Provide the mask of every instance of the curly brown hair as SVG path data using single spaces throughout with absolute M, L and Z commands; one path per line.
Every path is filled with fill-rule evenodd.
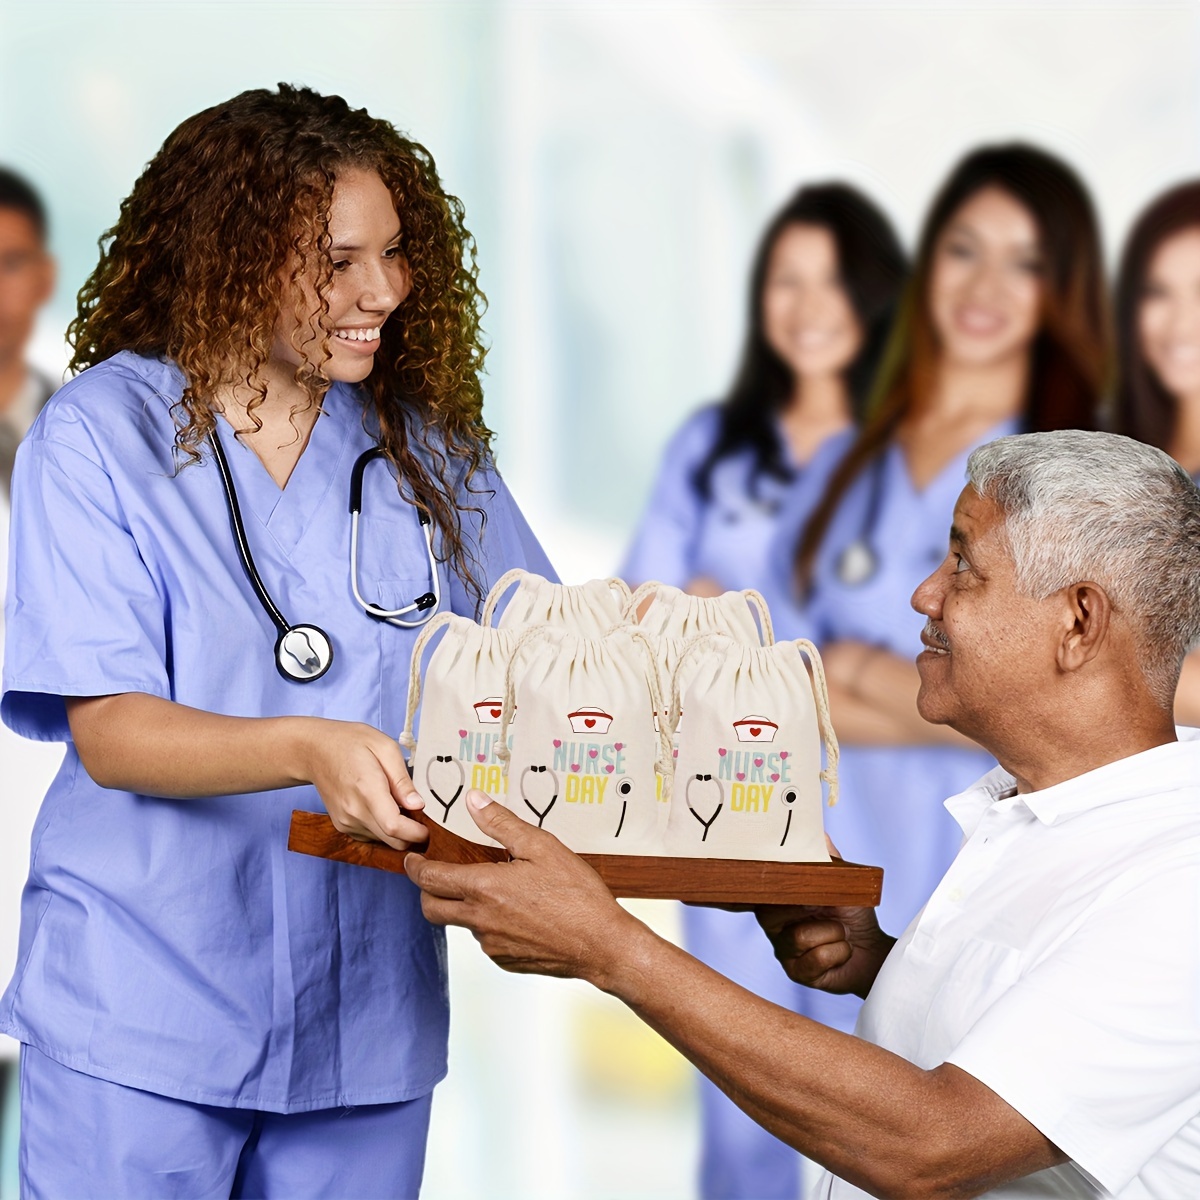
M 487 302 L 478 286 L 474 240 L 465 227 L 462 203 L 443 190 L 430 152 L 383 121 L 341 99 L 281 83 L 277 91 L 253 89 L 188 118 L 167 138 L 121 206 L 118 222 L 101 237 L 101 261 L 79 293 L 77 315 L 69 327 L 75 372 L 125 350 L 174 360 L 187 380 L 176 414 L 176 448 L 183 463 L 198 461 L 215 421 L 213 398 L 219 388 L 238 381 L 251 388 L 250 418 L 267 393 L 259 374 L 270 353 L 285 294 L 279 280 L 291 277 L 297 321 L 309 326 L 300 282 L 314 279 L 322 334 L 331 333 L 327 299 L 333 278 L 328 222 L 337 172 L 352 168 L 375 171 L 390 191 L 401 220 L 401 248 L 411 272 L 411 290 L 382 331 L 374 368 L 362 386 L 373 403 L 382 448 L 397 470 L 402 494 L 431 518 L 442 542 L 442 555 L 478 599 L 481 592 L 475 559 L 463 534 L 463 513 L 476 513 L 482 529 L 484 509 L 456 503 L 456 479 L 466 485 L 490 457 L 491 432 L 483 422 L 480 374 L 485 355 L 479 320 Z M 331 383 L 322 370 L 330 355 L 322 336 L 315 354 L 304 353 L 295 376 L 316 403 Z

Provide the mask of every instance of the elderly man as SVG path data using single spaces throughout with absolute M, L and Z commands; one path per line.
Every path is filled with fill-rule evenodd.
M 916 590 L 912 604 L 928 618 L 919 659 L 921 715 L 976 738 L 1002 765 L 947 805 L 965 832 L 961 852 L 927 904 L 898 943 L 880 931 L 869 910 L 765 910 L 759 915 L 790 975 L 826 990 L 868 993 L 855 1038 L 840 1034 L 755 998 L 660 939 L 615 904 L 595 875 L 551 837 L 476 794 L 472 806 L 481 828 L 511 849 L 512 863 L 460 868 L 410 857 L 429 920 L 471 927 L 489 955 L 507 969 L 582 977 L 620 998 L 675 1045 L 766 1128 L 827 1168 L 816 1195 L 1158 1197 L 1171 1200 L 1200 1195 L 1200 741 L 1178 741 L 1170 712 L 1181 659 L 1200 638 L 1200 493 L 1163 453 L 1111 434 L 1064 432 L 1002 438 L 972 455 L 943 564 Z

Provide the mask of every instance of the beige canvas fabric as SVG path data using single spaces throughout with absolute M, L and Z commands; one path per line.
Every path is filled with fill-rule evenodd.
M 822 780 L 829 783 L 830 803 L 836 802 L 837 742 L 828 718 L 828 699 L 820 657 L 811 642 L 800 640 L 763 647 L 742 646 L 725 636 L 694 639 L 682 656 L 673 681 L 672 710 L 683 712 L 664 853 L 672 856 L 749 859 L 767 861 L 828 861 L 822 821 Z M 828 765 L 821 768 L 822 736 Z M 813 668 L 811 681 L 803 656 L 807 656 Z
M 411 752 L 410 765 L 411 775 L 431 817 L 464 838 L 483 844 L 496 844 L 479 831 L 465 805 L 466 792 L 475 787 L 502 801 L 507 785 L 499 750 L 502 743 L 501 720 L 506 670 L 520 631 L 487 628 L 454 614 L 443 613 L 428 622 L 414 645 L 411 663 L 405 727 L 398 741 Z M 445 632 L 430 655 L 422 683 L 421 661 L 434 636 L 444 628 Z M 414 742 L 412 727 L 420 704 L 419 738 Z
M 686 639 L 712 633 L 722 633 L 745 645 L 771 645 L 774 640 L 772 623 L 766 602 L 760 593 L 752 589 L 729 591 L 717 597 L 700 597 L 691 595 L 674 586 L 652 581 L 640 585 L 632 594 L 625 611 L 625 618 L 636 621 L 651 637 Z M 644 606 L 640 620 L 637 614 Z
M 552 583 L 541 576 L 515 568 L 503 575 L 488 593 L 480 621 L 485 627 L 495 624 L 496 611 L 504 597 L 515 583 L 516 589 L 501 612 L 498 627 L 506 629 L 523 629 L 545 624 L 562 628 L 583 637 L 599 637 L 614 626 L 624 623 L 624 611 L 631 594 L 627 585 L 620 579 L 596 579 L 580 585 L 567 585 Z
M 526 820 L 552 832 L 571 849 L 581 853 L 660 854 L 669 790 L 671 747 L 667 732 L 655 734 L 652 713 L 664 708 L 653 646 L 643 633 L 632 626 L 619 626 L 596 638 L 584 638 L 542 627 L 522 632 L 510 662 L 501 735 L 515 712 L 509 755 L 506 804 Z

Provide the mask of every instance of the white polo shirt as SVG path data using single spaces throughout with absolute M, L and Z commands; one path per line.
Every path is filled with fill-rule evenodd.
M 982 1082 L 1035 1125 L 1073 1161 L 988 1192 L 992 1197 L 1116 1197 L 1126 1200 L 1200 1198 L 1200 740 L 1200 731 L 1180 730 L 1189 740 L 1157 747 L 1041 791 L 1017 796 L 1012 777 L 999 768 L 945 804 L 965 832 L 963 847 L 929 901 L 887 958 L 859 1018 L 857 1034 L 929 1070 L 949 1061 Z M 834 1200 L 866 1194 L 825 1173 L 812 1194 Z

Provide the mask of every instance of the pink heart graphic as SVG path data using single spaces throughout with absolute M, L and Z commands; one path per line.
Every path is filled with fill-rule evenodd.
M 787 760 L 789 756 L 789 752 L 785 751 L 781 751 L 779 754 L 780 760 Z
M 460 729 L 458 732 L 460 738 L 465 738 L 467 735 L 467 731 L 464 729 Z
M 756 756 L 753 761 L 756 768 L 761 768 L 764 760 L 761 756 Z
M 619 752 L 623 749 L 624 744 L 621 742 L 615 742 L 613 745 L 615 750 Z
M 486 761 L 486 754 L 477 754 L 476 757 L 478 762 L 482 763 Z
M 727 749 L 722 747 L 718 749 L 718 752 L 721 757 L 725 757 L 727 753 Z
M 595 759 L 598 755 L 598 750 L 594 748 L 588 750 L 588 757 Z
M 776 773 L 771 775 L 771 781 L 777 783 L 780 777 L 779 774 Z
M 562 743 L 560 739 L 553 739 L 553 745 L 555 749 L 561 748 Z
M 674 748 L 673 753 L 673 758 L 677 758 L 678 756 L 678 750 Z
M 607 773 L 611 774 L 615 770 L 614 764 L 606 764 L 605 769 Z
M 745 780 L 745 772 L 737 772 L 737 778 L 740 782 Z
M 572 772 L 580 772 L 580 764 L 576 763 L 572 763 L 570 767 Z

